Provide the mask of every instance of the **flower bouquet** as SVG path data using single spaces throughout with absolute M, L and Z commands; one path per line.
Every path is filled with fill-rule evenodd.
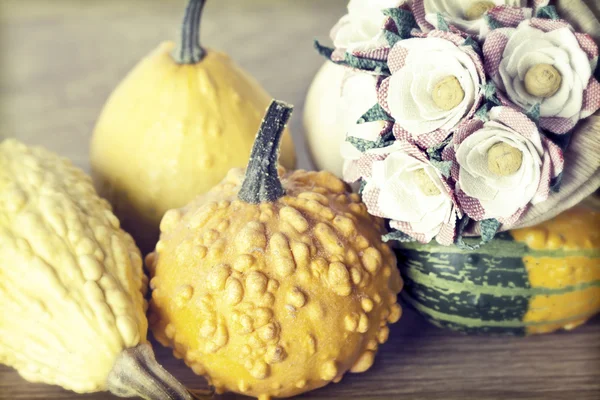
M 528 8 L 525 1 L 505 0 L 471 2 L 427 0 L 402 1 L 394 0 L 350 0 L 348 10 L 332 30 L 333 48 L 316 43 L 318 51 L 332 61 L 353 71 L 347 78 L 361 81 L 361 94 L 354 96 L 353 108 L 360 110 L 358 121 L 347 126 L 346 139 L 341 151 L 344 161 L 343 176 L 346 181 L 357 184 L 370 213 L 388 220 L 390 231 L 385 240 L 429 242 L 434 239 L 440 244 L 472 249 L 492 239 L 500 231 L 534 225 L 550 218 L 578 203 L 600 186 L 600 138 L 585 120 L 600 108 L 600 73 L 597 67 L 598 47 L 590 35 L 578 32 L 546 1 L 535 1 Z M 478 242 L 464 240 L 464 236 L 481 236 Z

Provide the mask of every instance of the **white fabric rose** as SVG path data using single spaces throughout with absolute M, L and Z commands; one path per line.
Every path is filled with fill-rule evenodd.
M 359 50 L 366 50 L 380 47 L 388 45 L 383 32 L 383 25 L 387 18 L 381 11 L 385 9 L 397 7 L 405 2 L 404 0 L 351 0 L 348 5 L 348 13 L 341 18 L 332 30 L 332 39 L 336 48 L 343 48 L 350 51 Z
M 509 6 L 524 7 L 528 4 L 526 0 L 420 0 L 424 3 L 425 15 L 425 20 L 437 28 L 438 22 L 438 12 L 449 23 L 468 33 L 482 37 L 490 30 L 484 18 L 484 13 L 492 7 L 505 5 Z
M 540 116 L 566 118 L 576 122 L 579 118 L 583 103 L 584 91 L 592 74 L 591 64 L 586 54 L 581 48 L 572 30 L 566 27 L 547 32 L 530 26 L 529 21 L 524 21 L 518 27 L 507 32 L 509 38 L 504 49 L 497 73 L 490 71 L 494 81 L 506 94 L 511 101 L 526 110 L 540 103 Z M 542 83 L 545 87 L 537 88 L 530 86 L 545 79 Z M 546 68 L 536 74 L 535 68 L 540 69 Z M 531 83 L 527 86 L 527 79 L 532 79 Z M 547 94 L 537 95 L 545 90 Z M 551 85 L 556 85 L 553 91 Z M 550 74 L 554 70 L 554 77 Z M 533 72 L 534 76 L 528 77 Z
M 479 87 L 481 80 L 477 67 L 472 57 L 449 40 L 434 37 L 404 39 L 395 45 L 390 54 L 390 62 L 392 73 L 387 91 L 387 103 L 389 110 L 397 125 L 409 133 L 416 139 L 421 135 L 428 134 L 438 130 L 446 131 L 446 135 L 471 111 L 480 93 Z M 399 69 L 393 67 L 397 64 L 401 64 Z
M 547 196 L 547 192 L 542 194 L 537 198 L 536 193 L 540 184 L 542 167 L 544 156 L 544 149 L 541 136 L 537 130 L 524 133 L 516 131 L 507 125 L 496 120 L 505 107 L 495 107 L 489 113 L 490 120 L 463 140 L 456 149 L 456 160 L 459 165 L 459 178 L 455 188 L 478 201 L 483 209 L 485 218 L 508 218 L 528 204 L 544 200 Z M 489 159 L 494 156 L 492 149 L 494 146 L 502 152 L 504 157 L 499 166 L 495 166 L 494 161 Z M 513 113 L 525 118 L 522 114 L 508 110 Z M 471 211 L 466 208 L 466 213 L 473 216 Z M 521 157 L 520 166 L 517 159 Z M 510 115 L 513 121 L 518 121 Z M 460 201 L 462 195 L 458 194 Z M 506 144 L 498 147 L 501 143 Z M 533 123 L 529 124 L 534 127 Z
M 419 238 L 423 242 L 428 242 L 437 235 L 445 224 L 449 224 L 455 217 L 455 207 L 447 187 L 443 182 L 439 171 L 423 158 L 419 159 L 406 151 L 406 142 L 397 141 L 392 145 L 385 148 L 370 150 L 366 153 L 373 155 L 390 153 L 385 159 L 372 161 L 371 176 L 366 181 L 363 194 L 363 198 L 371 214 L 390 219 L 405 224 L 404 233 Z M 379 193 L 371 197 L 370 193 Z

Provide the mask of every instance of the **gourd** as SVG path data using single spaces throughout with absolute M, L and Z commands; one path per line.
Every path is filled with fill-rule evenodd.
M 125 229 L 133 236 L 143 252 L 151 251 L 158 239 L 160 220 L 167 209 L 180 207 L 221 181 L 230 168 L 244 166 L 248 160 L 256 129 L 271 98 L 257 81 L 232 62 L 227 55 L 201 46 L 199 41 L 200 19 L 205 0 L 190 0 L 185 13 L 179 47 L 171 42 L 164 42 L 134 68 L 113 92 L 104 107 L 95 127 L 91 144 L 91 162 L 93 179 L 99 194 L 111 202 Z M 282 163 L 289 168 L 295 165 L 295 153 L 291 136 L 286 131 L 282 146 Z
M 470 251 L 436 245 L 402 244 L 397 253 L 401 272 L 406 284 L 403 299 L 436 325 L 466 333 L 483 333 L 525 335 L 551 332 L 560 329 L 574 329 L 600 311 L 600 213 L 584 206 L 577 206 L 537 226 L 513 230 L 498 237 L 478 250 Z
M 305 107 L 303 120 L 304 124 L 307 147 L 312 160 L 317 169 L 329 171 L 339 177 L 342 176 L 343 159 L 340 153 L 340 148 L 346 137 L 345 127 L 341 110 L 341 95 L 344 76 L 346 72 L 346 68 L 328 61 L 319 70 L 315 76 L 309 88 L 305 102 Z
M 184 207 L 166 212 L 161 223 L 161 237 L 155 252 L 148 255 L 146 262 L 151 275 L 152 300 L 150 313 L 151 329 L 159 342 L 174 349 L 174 355 L 185 360 L 196 374 L 207 376 L 217 392 L 232 391 L 265 399 L 291 396 L 326 385 L 331 381 L 338 382 L 347 371 L 363 372 L 371 366 L 378 347 L 388 339 L 388 324 L 400 319 L 401 309 L 395 299 L 402 286 L 392 250 L 381 241 L 382 221 L 369 215 L 358 195 L 349 193 L 346 184 L 328 172 L 287 171 L 276 166 L 280 138 L 292 107 L 276 101 L 270 107 L 259 131 L 246 172 L 240 169 L 231 170 L 222 183 Z
M 0 363 L 16 368 L 22 377 L 29 381 L 59 385 L 79 393 L 109 391 L 123 397 L 141 396 L 146 399 L 192 399 L 183 387 L 157 363 L 146 337 L 147 327 L 145 294 L 148 280 L 143 273 L 141 256 L 131 237 L 121 229 L 107 202 L 97 197 L 90 178 L 68 161 L 40 148 L 30 148 L 14 140 L 4 140 L 0 145 Z

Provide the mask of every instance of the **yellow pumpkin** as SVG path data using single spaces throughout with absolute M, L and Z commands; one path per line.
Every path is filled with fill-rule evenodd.
M 14 140 L 6 140 L 0 144 L 0 363 L 14 367 L 28 381 L 59 385 L 79 393 L 88 393 L 108 390 L 117 395 L 126 397 L 137 396 L 153 400 L 191 400 L 190 396 L 178 382 L 158 365 L 146 337 L 148 324 L 145 314 L 147 304 L 144 298 L 147 288 L 147 280 L 142 270 L 142 258 L 131 237 L 121 229 L 107 202 L 96 195 L 89 177 L 66 160 L 42 149 L 28 147 Z
M 383 225 L 381 220 L 369 215 L 358 195 L 349 193 L 346 185 L 329 172 L 277 171 L 277 151 L 282 132 L 292 108 L 280 102 L 273 102 L 258 134 L 247 170 L 232 169 L 221 184 L 183 208 L 167 211 L 161 223 L 161 239 L 146 261 L 152 277 L 151 327 L 156 338 L 163 344 L 173 347 L 175 356 L 181 358 L 198 374 L 207 376 L 217 392 L 232 391 L 265 399 L 291 396 L 339 381 L 346 372 L 363 372 L 371 366 L 378 347 L 388 339 L 388 322 L 397 322 L 402 312 L 395 299 L 402 285 L 392 250 L 381 240 Z
M 258 82 L 237 66 L 225 54 L 201 47 L 198 38 L 200 19 L 205 0 L 190 0 L 183 23 L 181 42 L 177 49 L 172 41 L 163 43 L 132 70 L 111 95 L 100 116 L 94 131 L 91 146 L 92 175 L 99 194 L 111 202 L 124 227 L 132 234 L 144 252 L 153 248 L 158 238 L 158 226 L 165 211 L 182 206 L 220 182 L 230 168 L 243 166 L 247 163 L 256 129 L 271 98 Z M 295 153 L 291 136 L 286 131 L 282 146 L 282 163 L 289 168 L 295 166 Z

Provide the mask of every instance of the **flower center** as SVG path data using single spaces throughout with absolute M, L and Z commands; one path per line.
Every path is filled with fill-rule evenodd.
M 446 76 L 437 83 L 433 89 L 432 98 L 437 107 L 445 111 L 451 110 L 460 104 L 464 98 L 465 94 L 458 80 L 455 76 Z
M 465 12 L 465 19 L 470 21 L 475 20 L 481 18 L 484 13 L 496 6 L 495 2 L 489 1 L 477 1 L 479 2 L 472 3 L 469 8 Z
M 520 150 L 504 142 L 498 142 L 489 148 L 487 153 L 488 169 L 493 173 L 499 176 L 508 176 L 513 174 L 518 171 L 522 164 L 523 153 Z
M 562 80 L 561 74 L 556 68 L 549 64 L 537 64 L 530 68 L 526 73 L 524 82 L 526 91 L 533 96 L 546 98 L 554 95 L 560 87 Z
M 438 196 L 441 192 L 439 188 L 438 188 L 424 169 L 419 169 L 414 172 L 415 180 L 418 187 L 425 196 Z

